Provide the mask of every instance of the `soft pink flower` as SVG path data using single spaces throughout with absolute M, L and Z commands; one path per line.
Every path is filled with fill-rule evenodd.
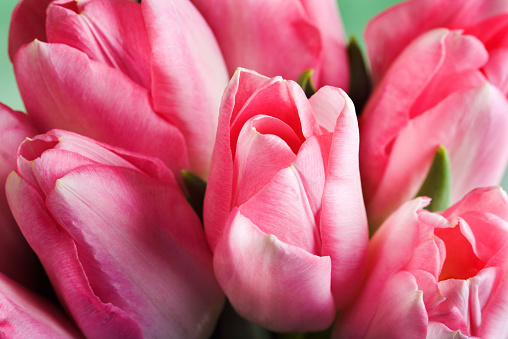
M 314 69 L 314 81 L 319 86 L 330 85 L 347 89 L 349 76 L 345 36 L 336 0 L 250 0 L 234 1 L 212 0 L 191 0 L 201 12 L 214 32 L 225 58 L 231 76 L 237 67 L 249 68 L 270 76 L 281 76 L 287 79 L 296 80 L 303 71 L 310 68 Z
M 360 151 L 360 165 L 365 199 L 369 221 L 374 227 L 379 226 L 384 219 L 400 205 L 416 196 L 429 170 L 434 155 L 439 146 L 445 146 L 450 156 L 452 180 L 452 202 L 456 202 L 473 188 L 500 184 L 508 158 L 508 103 L 502 92 L 486 80 L 481 70 L 488 60 L 488 55 L 482 43 L 472 36 L 445 29 L 435 29 L 419 37 L 400 54 L 373 92 L 359 121 L 361 138 Z
M 370 261 L 367 281 L 356 302 L 340 315 L 334 331 L 334 338 L 455 338 L 476 337 L 497 339 L 508 337 L 508 242 L 508 198 L 501 188 L 481 188 L 473 191 L 456 204 L 441 214 L 432 213 L 422 209 L 430 201 L 426 198 L 418 198 L 406 203 L 387 219 L 373 238 L 369 246 L 369 257 Z
M 1 313 L 0 332 L 3 338 L 81 338 L 83 337 L 73 324 L 70 323 L 63 313 L 48 301 L 28 290 L 0 273 L 0 297 Z
M 205 202 L 204 216 L 206 235 L 214 253 L 214 268 L 218 281 L 236 310 L 249 320 L 276 331 L 310 331 L 324 329 L 334 320 L 336 308 L 344 307 L 356 293 L 363 278 L 368 235 L 358 168 L 358 130 L 353 104 L 342 89 L 324 87 L 308 100 L 298 84 L 278 78 L 268 78 L 240 68 L 235 74 L 225 92 L 220 112 L 219 123 Z
M 23 237 L 11 213 L 6 199 L 4 187 L 8 176 L 16 167 L 16 151 L 20 143 L 28 137 L 34 136 L 36 132 L 28 118 L 25 114 L 15 111 L 0 103 L 0 212 L 0 272 L 21 283 L 28 287 L 34 287 L 34 270 L 36 262 L 36 258 L 34 254 Z
M 379 81 L 403 50 L 416 38 L 427 31 L 437 28 L 462 29 L 465 33 L 474 35 L 482 41 L 489 54 L 489 62 L 484 66 L 483 71 L 491 82 L 500 88 L 504 95 L 508 94 L 508 67 L 505 61 L 508 56 L 508 2 L 504 0 L 413 0 L 402 2 L 378 15 L 368 24 L 365 34 L 365 39 L 375 81 Z
M 144 337 L 207 338 L 211 333 L 222 307 L 223 295 L 213 275 L 211 255 L 199 220 L 181 192 L 171 172 L 157 159 L 121 150 L 69 132 L 53 130 L 22 143 L 18 151 L 17 170 L 9 176 L 6 186 L 8 201 L 14 216 L 28 242 L 38 255 L 63 305 L 87 338 L 139 338 Z
M 13 17 L 10 35 L 10 55 L 13 60 L 16 78 L 25 105 L 37 128 L 42 132 L 55 128 L 70 130 L 130 150 L 161 158 L 176 173 L 184 167 L 206 178 L 215 136 L 220 98 L 227 83 L 228 77 L 223 58 L 212 32 L 197 10 L 187 0 L 144 0 L 141 4 L 125 0 L 55 1 L 42 1 L 24 0 L 19 3 Z M 38 23 L 44 30 L 26 27 L 36 20 L 44 20 Z M 46 14 L 28 16 L 32 12 Z

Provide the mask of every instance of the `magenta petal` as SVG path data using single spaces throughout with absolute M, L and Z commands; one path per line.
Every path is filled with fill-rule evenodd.
M 164 117 L 180 130 L 185 138 L 189 156 L 190 170 L 206 178 L 208 173 L 217 124 L 217 118 L 222 94 L 228 82 L 228 77 L 222 55 L 210 29 L 199 13 L 189 1 L 183 0 L 162 1 L 158 0 L 145 0 L 141 5 L 151 48 L 152 82 L 152 95 L 154 110 Z
M 214 268 L 219 282 L 234 307 L 242 316 L 255 323 L 275 331 L 295 332 L 323 330 L 331 324 L 335 316 L 335 311 L 330 288 L 330 275 L 331 263 L 329 258 L 315 256 L 299 248 L 281 242 L 276 236 L 263 233 L 236 209 L 232 213 L 224 233 L 216 248 L 214 256 Z
M 48 44 L 36 41 L 20 49 L 14 61 L 15 71 L 19 87 L 28 112 L 39 130 L 44 132 L 55 127 L 73 131 L 129 150 L 160 157 L 176 174 L 183 168 L 188 168 L 185 140 L 179 130 L 163 118 L 153 112 L 148 92 L 119 71 L 88 59 L 85 54 L 67 46 L 56 44 Z

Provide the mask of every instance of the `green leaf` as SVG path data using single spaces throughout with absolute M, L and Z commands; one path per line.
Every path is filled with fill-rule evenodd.
M 195 174 L 187 170 L 182 170 L 181 172 L 184 184 L 187 190 L 186 195 L 188 200 L 190 204 L 201 220 L 203 220 L 203 209 L 204 199 L 206 188 L 206 182 L 199 177 Z
M 315 94 L 316 90 L 312 80 L 313 71 L 312 69 L 308 69 L 304 71 L 303 71 L 299 77 L 298 76 L 297 82 L 301 87 L 304 91 L 307 97 L 308 98 L 309 98 L 314 94 Z
M 436 152 L 431 166 L 427 176 L 417 195 L 418 196 L 426 196 L 432 199 L 431 203 L 425 208 L 431 212 L 444 210 L 449 207 L 451 194 L 451 176 L 450 161 L 446 150 L 444 146 L 440 146 Z
M 353 35 L 352 37 L 351 35 L 347 50 L 350 74 L 349 89 L 348 94 L 354 103 L 357 115 L 360 115 L 372 91 L 372 84 L 370 76 L 365 63 L 361 49 Z

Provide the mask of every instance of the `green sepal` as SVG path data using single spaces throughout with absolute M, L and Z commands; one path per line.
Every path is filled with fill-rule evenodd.
M 372 82 L 360 47 L 354 36 L 351 36 L 347 49 L 347 52 L 349 64 L 350 77 L 348 94 L 354 103 L 357 115 L 360 115 L 372 91 Z
M 446 150 L 444 146 L 440 146 L 435 153 L 433 161 L 426 178 L 417 195 L 418 196 L 426 196 L 432 199 L 430 204 L 425 208 L 432 212 L 444 210 L 449 207 L 451 198 L 451 174 L 450 161 Z
M 186 196 L 188 201 L 194 210 L 201 220 L 203 220 L 203 210 L 204 200 L 206 188 L 206 182 L 199 177 L 195 174 L 185 169 L 181 171 L 184 184 L 187 191 Z
M 301 87 L 305 93 L 307 97 L 308 98 L 309 98 L 316 93 L 316 89 L 312 81 L 313 69 L 308 69 L 304 71 L 303 71 L 299 77 L 298 76 L 297 82 Z

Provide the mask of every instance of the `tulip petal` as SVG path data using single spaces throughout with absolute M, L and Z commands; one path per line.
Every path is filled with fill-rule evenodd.
M 221 96 L 228 82 L 228 77 L 223 58 L 212 32 L 200 14 L 188 0 L 144 0 L 141 5 L 151 47 L 152 81 L 152 96 L 154 109 L 179 129 L 185 137 L 192 171 L 205 178 L 208 174 L 212 149 L 214 142 Z
M 129 1 L 92 1 L 85 4 L 77 3 L 73 10 L 68 4 L 53 4 L 48 7 L 47 15 L 46 30 L 48 42 L 64 44 L 82 51 L 91 59 L 117 69 L 127 75 L 135 82 L 150 91 L 151 86 L 150 63 L 150 47 L 141 11 L 141 6 L 137 3 Z
M 477 0 L 465 0 L 460 2 L 452 0 L 413 0 L 401 3 L 382 13 L 369 22 L 365 32 L 365 39 L 375 82 L 378 82 L 396 58 L 410 42 L 424 32 L 434 28 L 443 27 L 454 29 L 458 29 L 473 25 L 495 15 L 508 12 L 508 3 L 503 0 L 493 0 L 489 1 Z M 392 23 L 397 22 L 396 29 Z
M 83 338 L 79 332 L 65 317 L 60 310 L 39 296 L 21 286 L 0 273 L 0 303 L 2 306 L 0 329 L 2 336 L 10 338 L 34 337 L 41 338 Z
M 315 99 L 320 100 L 326 93 L 328 100 L 336 102 L 336 110 L 341 110 L 336 121 L 330 147 L 329 158 L 323 160 L 327 162 L 325 183 L 322 201 L 322 212 L 319 226 L 322 240 L 322 255 L 329 255 L 332 260 L 332 289 L 335 299 L 337 308 L 343 308 L 353 297 L 360 288 L 365 270 L 368 240 L 368 228 L 361 186 L 358 160 L 359 138 L 357 121 L 353 103 L 341 89 L 325 88 L 317 92 L 326 91 Z M 351 293 L 343 293 L 344 289 Z
M 311 22 L 300 0 L 273 0 L 269 2 L 262 2 L 254 0 L 245 0 L 240 2 L 216 0 L 193 0 L 193 2 L 205 18 L 212 29 L 222 50 L 230 76 L 239 67 L 253 69 L 270 77 L 281 76 L 286 79 L 296 80 L 303 71 L 310 68 L 316 69 L 316 75 L 320 73 L 323 44 L 318 28 Z
M 219 282 L 235 309 L 244 317 L 251 321 L 275 331 L 295 332 L 323 330 L 331 324 L 335 316 L 333 300 L 330 290 L 330 277 L 331 263 L 329 258 L 315 256 L 299 248 L 281 242 L 276 236 L 263 233 L 237 209 L 233 209 L 223 236 L 216 247 L 214 255 L 214 268 Z
M 39 131 L 46 131 L 53 128 L 60 128 L 73 131 L 129 150 L 160 157 L 175 173 L 188 166 L 185 142 L 181 133 L 164 119 L 153 112 L 148 92 L 118 71 L 89 59 L 82 53 L 70 47 L 58 44 L 47 44 L 36 41 L 20 49 L 14 61 L 15 71 L 19 87 L 27 109 Z M 145 137 L 148 132 L 150 137 Z
M 73 239 L 79 259 L 93 292 L 104 303 L 110 303 L 120 308 L 141 326 L 144 337 L 205 337 L 210 334 L 222 307 L 222 294 L 213 276 L 211 257 L 198 219 L 180 192 L 176 183 L 163 185 L 158 181 L 128 169 L 91 166 L 83 166 L 57 181 L 54 191 L 47 197 L 46 205 L 58 223 Z M 72 300 L 64 297 L 72 313 L 75 306 Z M 119 219 L 119 213 L 126 216 Z
M 492 85 L 486 83 L 479 87 L 453 94 L 424 114 L 410 121 L 406 128 L 399 134 L 393 146 L 387 167 L 376 194 L 370 201 L 369 215 L 373 222 L 384 219 L 391 210 L 416 194 L 431 164 L 432 157 L 436 149 L 442 144 L 449 152 L 453 183 L 452 202 L 456 202 L 473 188 L 498 184 L 501 180 L 508 160 L 508 136 L 505 132 L 508 128 L 508 103 L 504 96 Z

